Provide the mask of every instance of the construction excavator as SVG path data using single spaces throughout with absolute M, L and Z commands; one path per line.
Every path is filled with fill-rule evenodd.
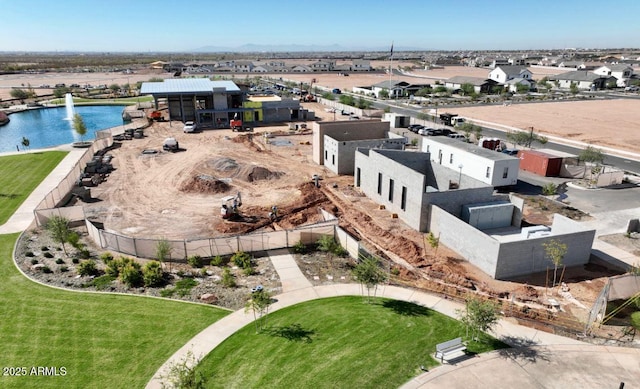
M 242 206 L 242 201 L 240 191 L 236 195 L 228 196 L 223 197 L 220 212 L 222 219 L 229 220 L 233 220 L 239 218 L 238 207 Z
M 316 79 L 314 77 L 311 81 L 308 91 L 308 92 L 301 97 L 301 101 L 304 102 L 316 102 L 316 98 L 314 94 L 313 93 L 313 85 L 316 81 Z

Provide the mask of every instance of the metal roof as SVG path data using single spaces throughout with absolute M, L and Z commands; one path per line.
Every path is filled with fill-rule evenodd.
M 239 87 L 231 81 L 212 81 L 206 78 L 190 78 L 188 79 L 166 79 L 162 82 L 144 82 L 141 87 L 141 94 L 166 94 L 189 93 L 213 93 L 215 89 L 223 89 L 227 92 L 240 92 Z

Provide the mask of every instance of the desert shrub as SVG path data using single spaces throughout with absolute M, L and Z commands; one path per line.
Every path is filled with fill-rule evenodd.
M 61 258 L 57 258 L 59 259 L 56 259 L 55 263 L 59 265 L 63 264 L 65 263 L 63 259 Z
M 221 266 L 221 265 L 225 264 L 226 261 L 224 260 L 222 256 L 218 255 L 211 259 L 210 264 L 212 266 Z
M 207 269 L 203 267 L 204 268 L 201 268 L 199 273 L 201 274 L 198 274 L 202 277 L 206 277 L 208 275 L 207 273 Z
M 32 265 L 38 264 L 39 260 L 38 262 L 38 259 L 32 258 L 34 259 L 30 259 L 32 260 L 30 261 Z
M 60 266 L 59 269 L 59 271 L 65 273 L 63 272 L 68 272 L 68 267 L 66 266 Z
M 93 286 L 98 290 L 104 290 L 108 288 L 112 283 L 115 279 L 116 278 L 109 275 L 102 275 L 104 276 L 97 277 L 94 279 L 92 281 L 89 285 Z
M 46 246 L 41 246 L 40 250 L 41 248 L 41 251 L 45 252 L 50 250 L 49 249 L 47 246 Z
M 123 268 L 128 264 L 133 262 L 132 258 L 126 257 L 120 257 L 116 259 L 113 259 L 108 263 L 106 268 L 105 273 L 116 278 L 119 276 Z
M 556 185 L 553 183 L 547 183 L 549 184 L 545 184 L 542 188 L 542 194 L 548 196 L 556 194 L 557 189 L 557 185 Z
M 180 277 L 185 277 L 186 273 L 182 270 L 178 270 L 176 273 L 177 276 Z
M 79 250 L 79 254 L 80 258 L 85 259 L 89 259 L 91 256 L 91 254 L 89 250 L 85 248 L 83 248 Z
M 317 248 L 319 251 L 328 252 L 338 256 L 346 256 L 347 252 L 334 238 L 333 236 L 327 235 L 323 235 L 317 242 Z
M 204 264 L 203 258 L 199 255 L 194 255 L 187 258 L 187 263 L 191 266 L 195 268 L 200 268 L 205 265 Z
M 160 291 L 160 295 L 161 297 L 165 297 L 167 298 L 172 297 L 175 292 L 175 288 L 165 288 L 167 289 L 163 289 Z
M 189 294 L 190 294 L 192 288 L 196 286 L 199 283 L 192 278 L 185 278 L 176 282 L 176 286 L 175 287 L 177 294 L 181 297 L 183 297 Z
M 143 278 L 144 285 L 150 287 L 158 286 L 162 284 L 164 279 L 164 274 L 162 270 L 161 263 L 158 261 L 150 261 L 145 264 L 142 270 Z
M 245 276 L 249 276 L 254 274 L 254 269 L 252 267 L 242 268 L 242 272 Z
M 143 285 L 143 275 L 141 269 L 140 264 L 134 261 L 130 261 L 130 262 L 123 266 L 120 272 L 119 277 L 122 282 L 129 287 L 137 287 Z
M 33 257 L 36 255 L 31 251 L 27 251 L 25 254 L 26 257 Z
M 228 287 L 234 287 L 236 286 L 235 277 L 231 272 L 229 268 L 224 268 L 222 274 L 221 282 L 223 286 Z
M 52 258 L 55 256 L 50 252 L 46 252 L 42 255 L 46 258 Z
M 104 252 L 99 257 L 101 261 L 108 265 L 110 261 L 111 262 L 114 259 L 112 254 L 109 252 Z
M 252 262 L 251 257 L 248 253 L 242 251 L 238 251 L 233 255 L 231 259 L 235 265 L 243 269 L 249 268 L 252 266 Z
M 72 258 L 72 263 L 74 264 L 78 264 L 79 262 L 79 258 Z
M 307 253 L 308 249 L 306 245 L 302 242 L 302 240 L 297 241 L 292 247 L 293 251 L 298 254 L 303 254 Z
M 91 260 L 85 260 L 80 263 L 78 267 L 78 273 L 82 276 L 93 276 L 98 274 L 98 269 L 97 269 L 95 261 Z
M 41 268 L 41 270 L 42 272 L 47 274 L 52 273 L 52 270 L 47 266 L 45 266 Z
M 391 274 L 395 276 L 398 276 L 400 273 L 400 269 L 397 267 L 393 267 L 391 270 Z

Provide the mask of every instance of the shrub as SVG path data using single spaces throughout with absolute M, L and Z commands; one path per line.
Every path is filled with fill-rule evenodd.
M 77 264 L 79 263 L 79 259 L 77 258 L 72 258 L 72 262 L 73 264 Z
M 231 288 L 236 286 L 235 277 L 231 272 L 229 268 L 224 268 L 222 273 L 222 277 L 221 282 L 223 286 Z
M 32 265 L 38 264 L 39 260 L 38 262 L 38 259 L 32 258 L 34 259 L 30 259 L 32 260 L 30 261 Z
M 207 274 L 207 269 L 203 267 L 200 271 L 200 275 L 201 277 L 205 277 L 209 274 Z
M 400 273 L 400 269 L 397 267 L 393 267 L 391 270 L 391 274 L 395 276 L 398 276 Z
M 111 262 L 114 259 L 112 254 L 109 252 L 105 252 L 101 254 L 99 258 L 106 264 L 108 265 L 110 261 Z
M 191 278 L 185 278 L 176 282 L 176 286 L 175 287 L 177 294 L 181 297 L 183 297 L 189 294 L 190 294 L 192 288 L 198 284 L 198 282 Z
M 542 188 L 542 194 L 548 196 L 556 194 L 557 189 L 557 185 L 556 185 L 553 183 L 547 183 L 549 184 L 545 184 Z
M 630 315 L 631 324 L 636 330 L 640 330 L 640 311 L 636 311 L 638 312 L 635 312 Z
M 42 272 L 47 274 L 52 273 L 52 270 L 47 266 L 45 266 L 41 268 Z
M 140 264 L 134 261 L 130 261 L 130 262 L 123 266 L 120 272 L 119 278 L 123 283 L 129 287 L 137 287 L 143 285 L 143 275 L 140 268 Z
M 25 254 L 26 257 L 33 257 L 36 255 L 31 251 L 27 251 Z
M 327 235 L 323 235 L 317 242 L 317 247 L 319 251 L 328 252 L 338 256 L 345 256 L 348 252 L 335 240 L 333 236 Z
M 235 265 L 239 267 L 244 269 L 249 268 L 252 266 L 252 262 L 251 257 L 248 253 L 241 251 L 239 251 L 234 254 L 231 259 Z
M 63 272 L 68 272 L 68 267 L 66 266 L 60 266 L 59 269 L 59 271 L 65 273 Z
M 197 255 L 194 255 L 187 258 L 187 263 L 191 266 L 195 268 L 201 268 L 204 264 L 204 262 L 201 256 Z
M 123 268 L 128 264 L 133 262 L 132 258 L 126 257 L 118 257 L 120 258 L 110 260 L 105 271 L 105 273 L 113 277 L 117 278 L 120 274 Z
M 89 250 L 85 248 L 81 248 L 79 252 L 80 258 L 85 259 L 89 259 L 91 256 L 91 254 Z
M 49 249 L 47 246 L 46 246 L 41 246 L 40 250 L 41 248 L 41 251 L 45 252 L 50 250 Z
M 61 258 L 57 258 L 59 259 L 56 259 L 55 263 L 60 265 L 65 263 L 63 259 Z
M 292 248 L 294 252 L 294 253 L 301 254 L 305 254 L 308 250 L 307 246 L 301 241 L 303 240 L 300 240 L 294 244 Z
M 86 260 L 82 262 L 81 262 L 78 267 L 78 273 L 82 276 L 90 276 L 97 275 L 98 273 L 98 269 L 97 269 L 95 261 L 91 260 Z
M 160 296 L 168 298 L 168 297 L 172 297 L 175 292 L 175 288 L 165 288 L 167 289 L 162 289 L 160 292 Z
M 243 268 L 243 270 L 242 271 L 245 276 L 249 276 L 254 274 L 254 269 L 251 267 L 246 267 L 248 268 Z
M 142 272 L 144 285 L 149 287 L 158 286 L 162 284 L 164 279 L 164 274 L 162 270 L 161 263 L 158 261 L 150 261 L 144 265 Z
M 213 257 L 210 263 L 211 266 L 220 266 L 224 264 L 225 262 L 225 261 L 222 256 L 218 255 L 214 257 Z
M 97 290 L 104 290 L 108 288 L 112 283 L 115 279 L 116 278 L 109 275 L 104 275 L 102 276 L 94 278 L 90 284 L 90 285 L 94 286 Z
M 42 255 L 46 258 L 52 258 L 55 256 L 50 252 L 46 252 Z

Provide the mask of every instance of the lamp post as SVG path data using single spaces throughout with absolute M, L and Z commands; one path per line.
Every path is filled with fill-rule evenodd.
M 462 187 L 461 186 L 461 178 L 463 165 L 461 164 L 458 165 L 459 171 L 459 173 L 458 188 Z

